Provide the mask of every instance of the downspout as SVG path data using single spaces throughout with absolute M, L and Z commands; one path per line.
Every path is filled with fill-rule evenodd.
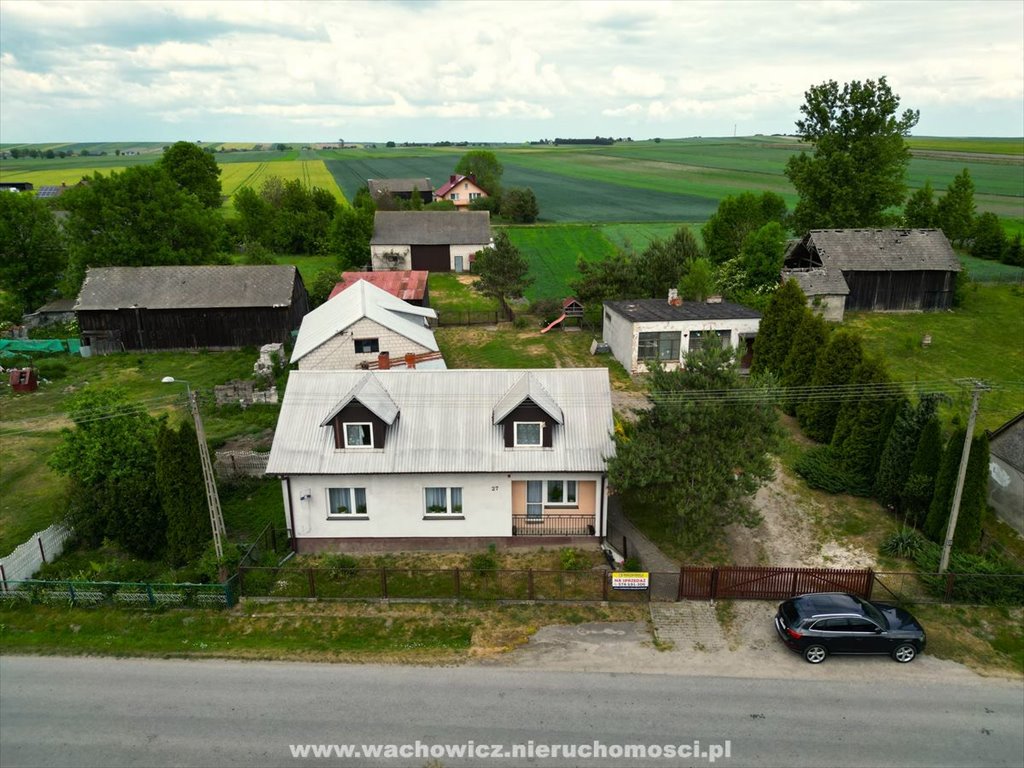
M 600 537 L 602 542 L 607 542 L 605 521 L 607 506 L 607 498 L 605 489 L 606 475 L 602 473 L 601 480 L 600 523 L 599 524 Z
M 288 516 L 291 524 L 290 527 L 290 542 L 292 551 L 297 553 L 296 530 L 294 516 L 294 511 L 292 499 L 292 492 L 290 482 L 290 476 L 286 476 L 285 480 L 287 492 L 286 495 Z

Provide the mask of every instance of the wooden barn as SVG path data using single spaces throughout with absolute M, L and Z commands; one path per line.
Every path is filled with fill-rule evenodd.
M 847 288 L 844 310 L 902 311 L 947 309 L 952 305 L 956 276 L 961 266 L 949 242 L 940 229 L 845 229 L 841 230 L 812 230 L 787 251 L 783 278 L 814 272 L 821 278 L 811 282 L 826 287 L 831 298 L 844 295 L 834 287 L 840 275 Z M 810 301 L 820 297 L 808 295 Z
M 88 348 L 88 354 L 102 354 L 124 350 L 225 349 L 288 341 L 309 308 L 307 292 L 296 268 L 292 266 L 240 266 L 219 266 L 110 267 L 89 269 L 75 305 L 83 348 Z

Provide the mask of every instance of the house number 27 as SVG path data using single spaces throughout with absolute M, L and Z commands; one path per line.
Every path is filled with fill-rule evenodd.
M 497 491 L 499 490 L 499 486 L 493 486 L 492 485 L 491 490 L 496 492 Z

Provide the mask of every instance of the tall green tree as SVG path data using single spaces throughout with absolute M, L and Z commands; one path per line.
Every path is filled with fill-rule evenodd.
M 635 263 L 635 256 L 620 249 L 607 258 L 593 261 L 581 258 L 577 260 L 577 269 L 578 277 L 570 282 L 574 295 L 585 306 L 585 315 L 590 322 L 597 324 L 601 322 L 602 302 L 607 301 L 620 300 L 643 297 L 645 295 Z
M 747 286 L 750 291 L 773 290 L 778 286 L 786 247 L 786 232 L 778 222 L 772 221 L 747 235 L 742 244 L 739 257 L 742 261 L 747 277 Z
M 340 208 L 334 218 L 329 235 L 332 252 L 338 256 L 338 266 L 341 271 L 353 269 L 358 270 L 362 269 L 371 262 L 370 244 L 374 228 L 374 210 L 363 207 Z
M 758 334 L 754 343 L 754 354 L 751 367 L 751 374 L 767 372 L 780 374 L 783 364 L 787 357 L 794 337 L 794 330 L 804 315 L 806 308 L 806 297 L 795 280 L 789 280 L 780 287 L 772 297 L 759 325 Z
M 539 208 L 535 194 L 531 188 L 510 188 L 502 194 L 500 204 L 501 215 L 516 223 L 534 223 L 539 215 Z
M 499 232 L 496 237 L 493 248 L 484 248 L 476 254 L 474 269 L 480 276 L 477 287 L 481 292 L 498 300 L 506 311 L 508 310 L 507 300 L 522 297 L 526 289 L 534 282 L 529 275 L 529 264 L 516 247 L 511 243 L 506 232 Z
M 972 256 L 986 260 L 1003 261 L 1009 244 L 998 216 L 990 212 L 985 212 L 978 216 L 975 222 L 970 250 Z
M 953 545 L 959 550 L 972 550 L 980 540 L 982 518 L 986 505 L 989 457 L 988 439 L 985 434 L 971 439 L 970 454 L 965 473 Z M 942 462 L 935 484 L 935 491 L 925 524 L 925 533 L 934 541 L 942 543 L 945 539 L 952 507 L 966 433 L 965 429 L 959 429 L 949 440 L 943 453 Z
M 879 467 L 875 477 L 874 494 L 885 505 L 898 512 L 902 512 L 902 492 L 909 478 L 913 462 L 924 426 L 934 417 L 936 410 L 936 400 L 932 397 L 924 397 L 915 405 L 907 398 L 901 399 L 898 403 L 894 422 L 886 438 L 879 460 Z
M 964 168 L 953 180 L 947 188 L 946 194 L 938 201 L 937 212 L 939 225 L 950 242 L 958 246 L 963 246 L 970 238 L 974 230 L 975 211 L 974 184 L 968 169 Z
M 827 323 L 820 315 L 805 308 L 804 313 L 796 325 L 789 351 L 782 365 L 780 383 L 788 391 L 782 402 L 783 410 L 790 415 L 795 415 L 797 406 L 804 400 L 798 388 L 806 387 L 812 379 L 819 353 L 827 344 L 829 329 Z
M 456 166 L 455 172 L 464 175 L 471 175 L 475 177 L 477 185 L 492 197 L 501 197 L 501 183 L 504 167 L 493 152 L 486 150 L 471 150 L 462 156 Z
M 941 435 L 941 426 L 937 415 L 933 413 L 925 422 L 921 432 L 906 481 L 900 494 L 900 509 L 911 524 L 920 527 L 924 525 L 935 489 L 935 480 L 942 462 L 943 445 Z
M 966 433 L 965 429 L 961 428 L 954 431 L 944 446 L 940 465 L 935 480 L 935 488 L 924 525 L 924 532 L 932 540 L 940 543 L 944 541 L 962 453 Z
M 914 228 L 934 228 L 938 226 L 938 211 L 930 179 L 925 181 L 925 185 L 913 192 L 907 200 L 904 210 L 904 218 L 907 226 Z
M 22 313 L 35 310 L 51 298 L 67 262 L 65 245 L 54 216 L 46 203 L 27 193 L 0 193 L 0 290 L 12 296 L 9 316 L 0 318 L 19 323 Z
M 860 337 L 853 332 L 842 329 L 832 333 L 826 348 L 819 355 L 810 384 L 815 391 L 797 410 L 801 428 L 807 436 L 821 443 L 831 443 L 843 400 L 836 389 L 849 383 L 854 371 L 860 364 L 863 358 L 863 349 Z
M 702 257 L 688 259 L 684 265 L 684 273 L 678 285 L 679 294 L 683 299 L 693 301 L 702 302 L 715 293 L 716 287 L 714 268 L 709 258 Z
M 156 483 L 163 512 L 166 519 L 167 558 L 172 565 L 179 566 L 200 556 L 211 537 L 211 530 L 200 457 L 195 429 L 186 421 L 177 430 L 161 423 L 155 438 L 156 459 Z
M 96 173 L 87 183 L 68 190 L 60 199 L 69 214 L 64 224 L 68 242 L 69 258 L 64 290 L 68 295 L 77 292 L 87 268 L 110 266 L 149 266 L 206 264 L 220 260 L 218 247 L 223 228 L 223 220 L 219 212 L 204 207 L 195 196 L 180 189 L 163 168 L 156 166 L 137 166 L 107 175 Z
M 899 115 L 900 97 L 894 94 L 883 75 L 878 80 L 852 81 L 841 86 L 832 79 L 808 90 L 800 110 L 804 117 L 796 122 L 797 132 L 803 141 L 814 144 L 813 154 L 802 152 L 789 159 L 785 172 L 800 197 L 792 215 L 792 228 L 798 232 L 819 228 L 882 227 L 890 222 L 886 210 L 902 204 L 906 194 L 905 175 L 911 157 L 904 138 L 918 122 L 919 111 L 906 109 Z
M 667 371 L 655 366 L 649 380 L 652 409 L 641 412 L 635 425 L 628 424 L 615 436 L 616 452 L 608 464 L 610 485 L 623 497 L 626 510 L 642 510 L 657 517 L 655 523 L 669 529 L 681 543 L 697 547 L 721 536 L 726 525 L 736 522 L 753 525 L 758 519 L 748 504 L 755 491 L 774 474 L 769 454 L 776 447 L 778 436 L 777 418 L 768 398 L 756 397 L 737 399 L 690 399 L 687 392 L 752 388 L 757 384 L 738 375 L 732 350 L 710 345 L 687 355 L 684 369 Z
M 131 553 L 144 558 L 153 558 L 162 553 L 165 542 L 166 522 L 153 479 L 156 472 L 155 449 L 156 421 L 120 390 L 87 387 L 67 401 L 67 411 L 75 427 L 62 429 L 62 439 L 49 460 L 50 466 L 69 479 L 69 501 L 70 517 L 77 534 L 96 546 L 105 538 L 115 541 Z
M 833 453 L 852 480 L 854 489 L 866 495 L 872 490 L 885 440 L 892 422 L 891 414 L 898 405 L 890 401 L 877 398 L 876 393 L 879 385 L 889 384 L 891 380 L 884 358 L 867 355 L 854 370 L 849 381 L 860 389 L 843 401 L 837 419 L 832 441 Z
M 181 189 L 196 196 L 205 207 L 218 210 L 221 205 L 221 196 L 220 169 L 213 154 L 190 142 L 180 141 L 165 149 L 159 163 L 171 178 Z
M 681 226 L 666 241 L 656 237 L 634 261 L 638 273 L 642 295 L 651 298 L 666 298 L 670 288 L 676 288 L 685 272 L 687 262 L 703 255 L 700 246 L 689 227 Z
M 739 255 L 746 236 L 771 222 L 784 223 L 787 216 L 787 208 L 783 198 L 775 192 L 764 192 L 760 194 L 745 192 L 738 195 L 731 195 L 721 200 L 715 213 L 710 217 L 701 230 L 706 254 L 715 264 L 721 264 Z

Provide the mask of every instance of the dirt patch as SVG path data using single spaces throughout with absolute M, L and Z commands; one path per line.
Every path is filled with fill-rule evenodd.
M 735 525 L 728 529 L 729 546 L 734 563 L 742 565 L 762 565 L 802 567 L 863 568 L 876 566 L 876 559 L 872 554 L 851 543 L 837 541 L 820 522 L 829 516 L 828 504 L 842 503 L 830 498 L 822 502 L 798 491 L 799 481 L 788 476 L 777 460 L 775 478 L 759 490 L 752 504 L 762 518 L 762 522 L 753 529 Z
M 226 441 L 218 450 L 225 451 L 269 451 L 273 441 L 274 433 L 273 429 L 269 428 L 257 433 L 236 436 Z
M 462 285 L 471 286 L 480 280 L 480 275 L 467 274 L 463 273 L 464 274 L 457 274 L 456 277 L 457 281 Z

